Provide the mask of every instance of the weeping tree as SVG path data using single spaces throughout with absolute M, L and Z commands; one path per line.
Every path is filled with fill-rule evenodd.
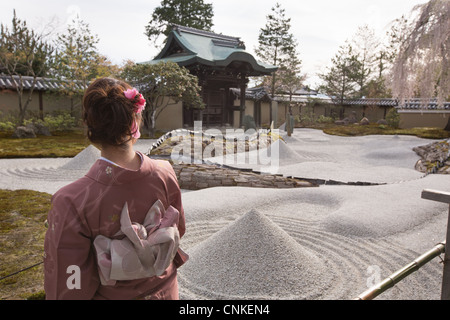
M 439 104 L 450 97 L 450 1 L 446 0 L 432 0 L 427 3 L 414 7 L 413 12 L 417 16 L 411 23 L 407 24 L 407 32 L 405 36 L 399 39 L 398 51 L 393 64 L 392 73 L 392 89 L 395 96 L 402 100 L 415 97 L 428 98 L 432 98 L 437 97 Z

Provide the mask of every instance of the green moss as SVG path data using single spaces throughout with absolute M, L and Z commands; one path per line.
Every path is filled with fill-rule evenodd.
M 72 130 L 70 131 L 60 131 L 52 132 L 52 136 L 37 136 L 36 138 L 24 139 L 19 139 L 11 138 L 11 133 L 0 132 L 0 158 L 44 158 L 67 157 L 73 157 L 82 151 L 91 144 L 84 134 L 83 130 Z
M 80 152 L 90 144 L 81 130 L 76 131 L 54 132 L 52 136 L 40 136 L 30 139 L 17 139 L 11 138 L 10 134 L 4 133 L 0 133 L 0 158 L 22 158 L 57 157 L 72 157 Z
M 46 229 L 44 223 L 51 205 L 51 194 L 27 190 L 0 190 L 0 245 L 1 259 L 0 278 L 5 277 L 13 273 L 43 261 L 43 248 Z M 27 295 L 33 294 L 43 289 L 43 267 L 41 263 L 40 265 L 6 278 L 0 281 L 0 299 L 25 299 Z
M 381 127 L 377 124 L 363 125 L 354 124 L 352 125 L 329 125 L 325 127 L 321 127 L 324 133 L 332 135 L 345 136 L 354 136 L 377 135 L 412 135 L 423 138 L 432 139 L 445 139 L 450 138 L 450 132 L 444 130 L 439 128 L 429 128 L 425 127 L 406 129 L 398 129 L 388 126 Z
M 27 294 L 23 294 L 22 297 L 27 300 L 45 300 L 45 291 L 43 290 L 41 290 L 35 293 Z

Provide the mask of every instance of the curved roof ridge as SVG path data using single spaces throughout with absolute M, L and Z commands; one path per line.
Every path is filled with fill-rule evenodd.
M 191 27 L 182 26 L 182 25 L 173 24 L 173 29 L 174 31 L 178 31 L 190 33 L 209 37 L 216 38 L 219 40 L 233 40 L 237 41 L 242 42 L 239 37 L 230 36 L 216 33 L 212 31 L 202 30 Z
M 269 74 L 276 71 L 277 67 L 256 60 L 253 55 L 245 51 L 244 43 L 237 37 L 224 36 L 210 31 L 206 31 L 177 25 L 173 25 L 173 28 L 168 37 L 165 45 L 161 52 L 152 60 L 144 63 L 149 63 L 153 64 L 162 61 L 173 61 L 177 63 L 181 66 L 187 66 L 197 64 L 201 64 L 216 68 L 226 68 L 234 62 L 237 62 L 240 66 L 243 63 L 247 64 L 251 70 L 253 76 Z

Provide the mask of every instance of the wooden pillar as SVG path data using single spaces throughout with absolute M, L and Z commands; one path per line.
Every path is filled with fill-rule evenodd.
M 208 128 L 209 126 L 210 115 L 211 109 L 210 110 L 211 102 L 211 90 L 208 90 L 207 94 L 206 92 L 206 110 L 207 108 L 206 115 L 206 119 L 205 128 Z
M 206 92 L 207 88 L 207 82 L 206 75 L 202 78 L 201 83 L 201 94 L 202 100 L 205 104 L 205 110 L 207 107 L 208 109 L 207 100 L 207 96 Z M 196 121 L 202 121 L 203 123 L 203 111 L 204 109 L 200 109 L 198 113 L 199 115 L 199 119 L 195 119 L 195 116 L 194 119 L 194 124 L 195 122 Z
M 222 98 L 222 110 L 221 125 L 223 128 L 227 120 L 227 111 L 228 99 L 229 87 L 227 86 L 225 86 L 223 91 Z
M 422 194 L 422 198 L 449 204 L 449 211 L 446 236 L 445 253 L 443 264 L 444 264 L 443 269 L 443 274 L 441 292 L 441 300 L 450 300 L 450 192 L 446 192 L 431 190 L 423 190 Z
M 243 122 L 245 111 L 246 92 L 246 82 L 244 81 L 243 80 L 240 84 L 240 120 L 239 127 L 241 127 L 243 126 Z
M 43 91 L 39 90 L 38 93 L 39 91 L 39 118 L 42 120 L 44 120 L 43 102 Z
M 261 126 L 261 100 L 254 100 L 253 104 L 254 112 L 254 118 L 256 126 L 259 127 Z

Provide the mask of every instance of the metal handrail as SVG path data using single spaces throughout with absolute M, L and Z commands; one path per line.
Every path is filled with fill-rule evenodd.
M 373 286 L 358 296 L 355 300 L 371 300 L 387 290 L 392 287 L 407 276 L 421 268 L 424 265 L 436 257 L 439 256 L 445 252 L 445 242 L 441 242 L 432 249 L 420 256 L 412 262 L 397 271 L 379 283 Z

